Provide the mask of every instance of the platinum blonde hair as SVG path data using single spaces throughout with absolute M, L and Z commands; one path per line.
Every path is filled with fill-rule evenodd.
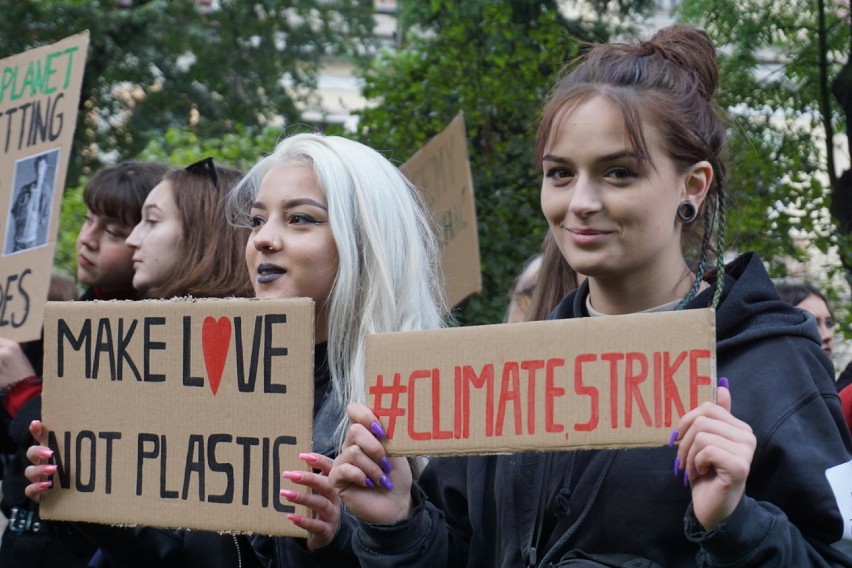
M 431 220 L 418 189 L 394 166 L 378 152 L 362 144 L 342 137 L 317 134 L 299 134 L 281 140 L 272 154 L 261 159 L 234 189 L 229 197 L 229 209 L 232 220 L 239 224 L 249 224 L 249 211 L 265 175 L 275 166 L 294 163 L 303 164 L 312 169 L 328 203 L 329 221 L 338 256 L 338 271 L 328 299 L 328 359 L 335 403 L 344 417 L 335 432 L 337 447 L 341 447 L 348 425 L 344 408 L 351 402 L 365 402 L 365 357 L 366 339 L 369 334 L 437 328 L 442 326 L 446 306 L 439 264 L 439 249 Z

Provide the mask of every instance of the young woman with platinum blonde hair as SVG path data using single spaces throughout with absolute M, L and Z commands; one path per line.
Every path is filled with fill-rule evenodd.
M 345 138 L 316 134 L 300 134 L 281 140 L 272 154 L 260 160 L 231 193 L 229 207 L 233 223 L 252 227 L 245 256 L 257 298 L 311 297 L 315 302 L 315 377 L 313 451 L 300 456 L 315 472 L 285 471 L 283 477 L 312 491 L 306 493 L 282 489 L 282 497 L 313 509 L 311 519 L 289 514 L 287 519 L 310 533 L 308 539 L 256 537 L 253 541 L 256 552 L 266 566 L 358 566 L 350 547 L 352 518 L 342 514 L 341 501 L 328 482 L 328 474 L 349 426 L 344 409 L 352 402 L 363 402 L 365 383 L 365 346 L 367 334 L 442 327 L 445 304 L 439 266 L 439 252 L 428 214 L 417 189 L 392 164 L 373 149 Z M 386 462 L 387 471 L 376 482 L 386 487 L 390 485 L 390 463 Z

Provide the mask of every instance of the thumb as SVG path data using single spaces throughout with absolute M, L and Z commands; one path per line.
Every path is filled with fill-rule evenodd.
M 729 412 L 731 411 L 731 394 L 728 385 L 728 380 L 725 378 L 720 378 L 717 382 L 716 401 L 717 404 Z

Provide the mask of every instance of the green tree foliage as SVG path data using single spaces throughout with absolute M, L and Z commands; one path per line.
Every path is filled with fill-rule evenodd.
M 828 137 L 845 123 L 841 110 L 831 95 L 830 82 L 850 55 L 849 5 L 833 0 L 823 9 L 819 3 L 808 0 L 684 0 L 679 14 L 705 28 L 719 48 L 721 82 L 719 104 L 730 112 L 731 204 L 729 219 L 731 245 L 738 250 L 756 250 L 767 261 L 774 276 L 784 276 L 791 260 L 806 260 L 808 252 L 805 242 L 824 251 L 849 249 L 849 240 L 825 213 L 832 200 L 832 182 L 835 176 L 834 152 Z M 843 267 L 826 265 L 826 281 Z
M 457 313 L 459 321 L 466 324 L 494 323 L 502 320 L 511 283 L 527 258 L 538 251 L 547 227 L 539 207 L 540 172 L 531 162 L 537 116 L 546 93 L 560 68 L 578 49 L 578 40 L 607 40 L 608 28 L 599 22 L 563 19 L 553 2 L 533 1 L 469 1 L 433 0 L 429 2 L 404 2 L 401 15 L 404 31 L 399 50 L 382 52 L 365 72 L 365 96 L 377 104 L 360 113 L 358 136 L 400 165 L 433 136 L 442 130 L 459 111 L 464 111 L 475 192 L 483 274 L 483 293 L 468 299 Z
M 161 136 L 170 127 L 187 126 L 200 137 L 220 137 L 243 125 L 257 132 L 275 116 L 288 125 L 299 120 L 298 103 L 310 102 L 323 55 L 355 56 L 364 51 L 373 33 L 373 8 L 370 0 L 252 0 L 219 0 L 217 10 L 203 9 L 192 0 L 0 0 L 0 58 L 89 29 L 91 43 L 87 61 L 69 185 L 75 184 L 79 174 L 87 175 L 102 164 L 136 156 L 151 140 Z

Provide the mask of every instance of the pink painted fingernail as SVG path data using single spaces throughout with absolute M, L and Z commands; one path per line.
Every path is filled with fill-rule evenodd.
M 290 490 L 285 489 L 281 489 L 280 491 L 280 495 L 291 501 L 295 500 L 298 496 L 298 492 Z
M 43 469 L 43 473 L 48 475 L 56 473 L 57 469 L 57 465 L 45 465 Z
M 292 481 L 301 481 L 303 478 L 303 473 L 296 471 L 282 471 L 282 477 Z
M 39 457 L 47 459 L 48 458 L 52 457 L 54 452 L 49 448 L 45 447 L 41 447 L 38 451 L 37 454 L 38 452 Z
M 52 486 L 52 481 L 48 480 L 49 481 L 43 481 L 38 483 L 39 488 L 45 489 L 53 487 Z
M 319 459 L 320 458 L 316 455 L 311 453 L 300 453 L 299 455 L 299 459 L 310 463 L 314 463 L 318 461 Z
M 377 438 L 382 439 L 386 438 L 387 435 L 384 429 L 380 423 L 375 421 L 370 424 L 370 430 Z

